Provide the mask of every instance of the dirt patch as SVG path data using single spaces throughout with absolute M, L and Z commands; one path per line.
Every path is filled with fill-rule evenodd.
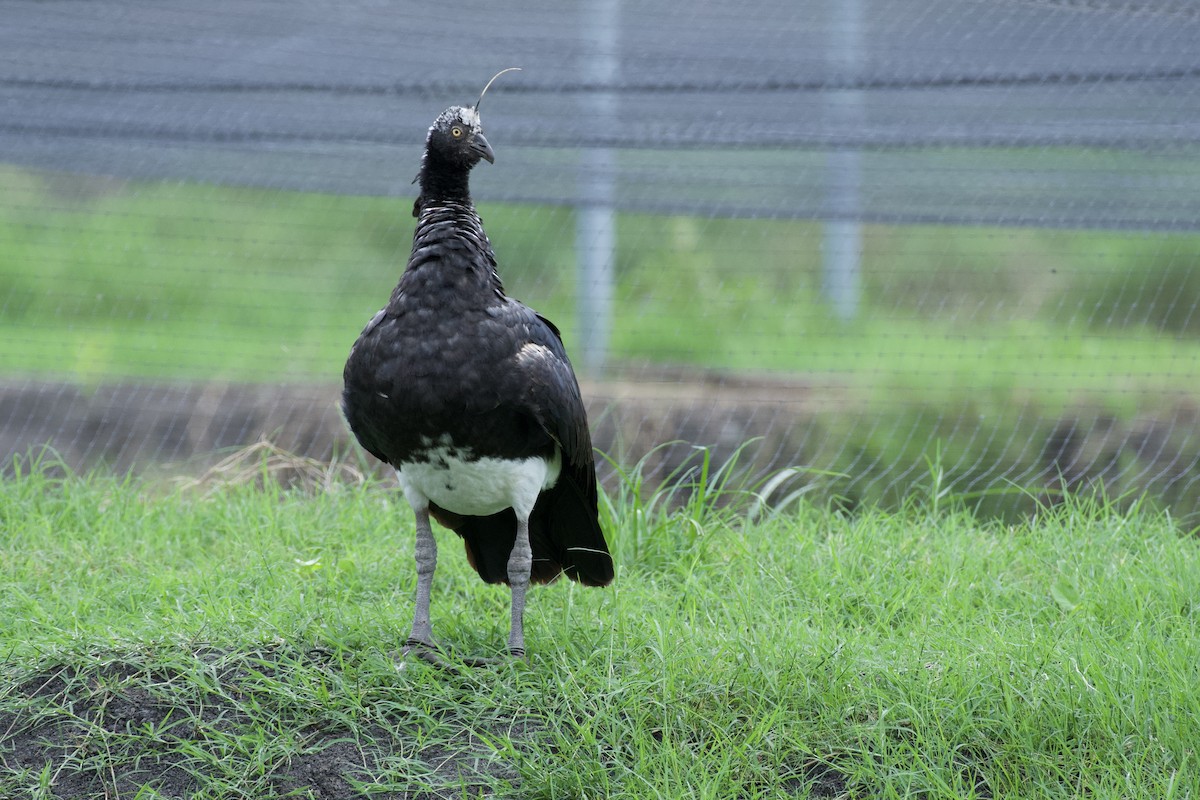
M 989 414 L 969 401 L 941 407 L 896 403 L 883 410 L 862 407 L 863 398 L 831 376 L 768 377 L 704 371 L 649 368 L 629 371 L 624 379 L 583 385 L 595 446 L 626 470 L 638 463 L 643 488 L 649 492 L 664 484 L 682 486 L 681 500 L 703 469 L 696 447 L 706 448 L 710 471 L 737 456 L 738 476 L 748 485 L 791 467 L 801 468 L 775 488 L 775 499 L 803 494 L 818 504 L 829 503 L 850 511 L 864 504 L 892 508 L 928 492 L 929 460 L 937 450 L 943 454 L 941 492 L 971 498 L 980 516 L 1016 519 L 1060 498 L 1062 493 L 1101 489 L 1110 497 L 1147 497 L 1168 507 L 1186 529 L 1200 522 L 1200 409 L 1191 397 L 1163 397 L 1157 406 L 1129 419 L 1118 419 L 1087 405 L 1046 417 L 1035 407 L 1018 405 Z M 100 468 L 154 478 L 203 475 L 236 451 L 266 441 L 276 451 L 309 460 L 309 468 L 299 470 L 285 457 L 270 474 L 284 484 L 337 476 L 319 466 L 332 464 L 359 472 L 384 470 L 355 445 L 340 415 L 338 385 L 292 385 L 117 383 L 87 388 L 71 383 L 0 380 L 0 470 L 11 471 L 20 458 L 52 450 L 46 462 L 79 472 Z M 597 473 L 606 490 L 615 489 L 622 480 L 621 470 L 602 460 Z
M 843 773 L 827 765 L 812 763 L 804 769 L 802 776 L 787 779 L 784 783 L 784 790 L 797 796 L 805 796 L 813 800 L 832 800 L 848 797 L 848 783 Z
M 393 713 L 373 721 L 368 710 L 352 721 L 316 711 L 303 698 L 302 686 L 309 680 L 336 682 L 338 666 L 322 652 L 263 651 L 239 655 L 210 651 L 176 667 L 148 668 L 130 660 L 99 658 L 89 667 L 51 665 L 14 682 L 0 699 L 0 797 L 39 796 L 61 800 L 135 796 L 149 787 L 157 798 L 187 798 L 204 791 L 251 797 L 301 797 L 313 800 L 341 800 L 364 797 L 405 800 L 490 796 L 520 780 L 516 768 L 505 761 L 484 741 L 534 735 L 536 720 L 510 721 L 501 728 L 461 726 L 449 740 L 431 736 L 428 718 Z
M 120 472 L 173 469 L 185 472 L 200 472 L 231 451 L 265 439 L 289 453 L 323 461 L 358 453 L 339 410 L 339 385 L 265 385 L 218 383 L 153 383 L 123 382 L 86 387 L 68 382 L 0 380 L 0 457 L 5 461 L 48 446 L 63 465 L 78 472 L 101 466 Z M 818 410 L 845 406 L 840 392 L 824 386 L 819 393 L 802 380 L 751 379 L 704 373 L 685 380 L 681 373 L 639 374 L 639 379 L 586 384 L 584 390 L 597 448 L 630 464 L 665 442 L 703 444 L 731 451 L 756 437 L 778 437 L 810 418 Z M 665 465 L 676 460 L 668 447 L 655 460 Z
M 112 383 L 88 388 L 70 383 L 10 380 L 0 382 L 0 469 L 11 470 L 14 458 L 48 453 L 47 462 L 79 473 L 98 468 L 145 475 L 202 475 L 237 450 L 268 440 L 279 451 L 324 463 L 335 461 L 365 470 L 382 470 L 381 465 L 363 456 L 346 427 L 339 409 L 340 387 L 333 385 L 260 385 L 217 383 Z M 840 390 L 825 385 L 819 392 L 800 379 L 743 378 L 715 373 L 697 373 L 687 380 L 682 372 L 637 373 L 632 379 L 584 385 L 595 447 L 626 467 L 643 460 L 643 475 L 649 487 L 669 478 L 685 479 L 698 445 L 710 448 L 713 464 L 722 464 L 750 440 L 762 442 L 741 465 L 761 475 L 799 462 L 795 459 L 815 457 L 813 416 L 817 411 L 846 407 Z M 601 481 L 611 488 L 620 480 L 614 467 L 602 461 L 597 467 Z M 283 468 L 277 476 L 285 484 L 292 473 Z
M 199 795 L 264 798 L 431 800 L 512 796 L 522 778 L 510 755 L 544 743 L 553 750 L 553 739 L 545 739 L 546 720 L 523 712 L 514 714 L 496 708 L 477 716 L 478 707 L 490 704 L 472 681 L 462 683 L 463 696 L 432 702 L 392 673 L 374 676 L 324 649 L 301 651 L 282 646 L 239 653 L 212 650 L 193 652 L 158 653 L 152 662 L 146 652 L 78 658 L 70 665 L 46 665 L 11 682 L 0 696 L 0 796 L 69 800 L 147 796 L 184 799 Z M 847 775 L 829 763 L 809 762 L 775 785 L 787 796 L 831 799 L 850 796 Z M 304 693 L 304 685 L 322 684 L 334 691 L 347 668 L 357 682 L 378 680 L 377 692 L 364 691 L 361 699 L 386 697 L 375 712 L 367 702 L 358 716 L 346 701 L 323 714 Z M 746 786 L 746 796 L 757 796 L 770 786 Z

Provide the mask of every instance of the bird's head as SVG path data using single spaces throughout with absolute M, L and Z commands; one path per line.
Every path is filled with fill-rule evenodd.
M 427 162 L 432 158 L 452 167 L 469 170 L 482 159 L 494 164 L 494 153 L 482 130 L 479 108 L 486 91 L 499 76 L 511 71 L 520 71 L 517 67 L 503 70 L 492 77 L 485 86 L 474 106 L 452 106 L 441 113 L 429 128 L 423 160 Z
M 474 106 L 452 106 L 441 113 L 429 129 L 420 170 L 414 182 L 421 182 L 421 192 L 414 205 L 414 216 L 419 215 L 423 202 L 438 196 L 468 198 L 467 177 L 471 169 L 482 159 L 494 164 L 494 153 L 482 130 L 479 107 L 486 91 L 500 75 L 520 68 L 509 68 L 497 73 L 485 86 Z
M 452 167 L 468 170 L 482 159 L 494 164 L 494 153 L 482 130 L 477 104 L 471 107 L 452 106 L 441 113 L 429 129 L 426 141 L 425 160 L 432 159 Z

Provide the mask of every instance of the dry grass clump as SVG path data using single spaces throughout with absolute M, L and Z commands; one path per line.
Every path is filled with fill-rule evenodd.
M 237 450 L 197 475 L 177 478 L 177 485 L 183 490 L 200 490 L 206 495 L 231 486 L 254 485 L 260 487 L 271 485 L 313 493 L 334 491 L 345 485 L 360 485 L 366 481 L 369 473 L 363 464 L 356 464 L 336 457 L 327 461 L 296 454 L 279 447 L 264 437 L 255 443 Z

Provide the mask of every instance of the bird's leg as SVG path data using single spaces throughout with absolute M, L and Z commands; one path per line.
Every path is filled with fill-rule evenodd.
M 509 654 L 518 658 L 524 657 L 525 651 L 523 620 L 526 593 L 529 585 L 532 565 L 532 553 L 529 539 L 528 514 L 518 514 L 516 539 L 507 564 L 507 571 L 512 597 L 510 634 L 507 647 Z
M 433 575 L 436 567 L 437 548 L 431 527 L 428 506 L 414 507 L 416 523 L 415 559 L 417 568 L 417 584 L 414 615 L 411 632 L 407 641 L 405 651 L 414 646 L 430 648 L 435 648 L 432 632 L 430 609 L 430 600 Z

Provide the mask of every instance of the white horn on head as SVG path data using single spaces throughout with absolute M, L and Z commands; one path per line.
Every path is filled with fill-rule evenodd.
M 513 71 L 519 71 L 522 69 L 518 67 L 510 67 L 512 68 L 507 68 L 497 73 L 490 79 L 481 92 L 479 98 L 473 108 L 477 112 L 484 95 L 488 89 L 497 78 L 506 73 Z

